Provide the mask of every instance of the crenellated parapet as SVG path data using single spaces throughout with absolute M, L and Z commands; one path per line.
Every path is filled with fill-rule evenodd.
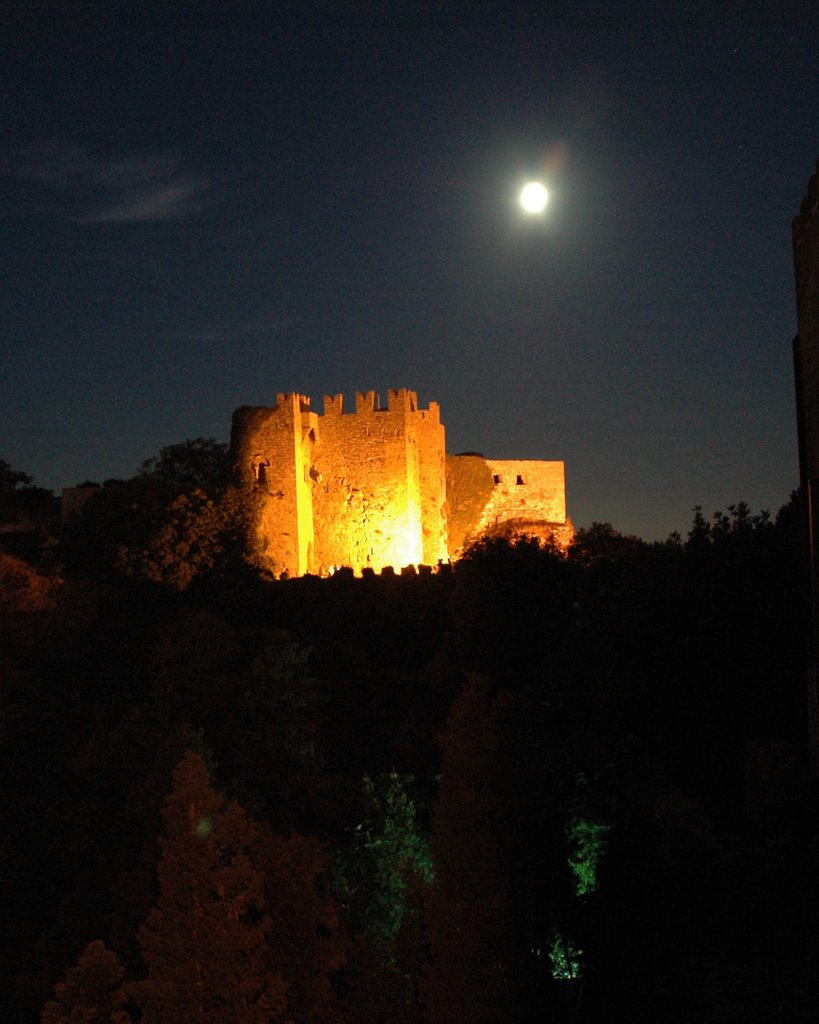
M 300 412 L 309 412 L 311 400 L 309 396 L 294 392 L 276 392 L 276 405 L 273 409 L 294 409 Z
M 338 394 L 334 395 L 324 395 L 324 416 L 329 417 L 341 416 L 343 414 L 344 400 L 343 394 Z
M 417 411 L 417 395 L 415 392 L 403 389 L 388 389 L 388 403 L 387 407 L 389 411 L 401 411 L 409 413 L 413 413 Z
M 430 402 L 428 409 L 420 409 L 418 412 L 422 420 L 427 420 L 433 423 L 440 423 L 440 407 L 438 402 Z
M 378 413 L 397 413 L 417 415 L 422 419 L 440 423 L 440 407 L 438 402 L 430 402 L 427 410 L 419 407 L 416 392 L 408 389 L 388 389 L 386 406 L 382 405 L 379 394 L 375 391 L 359 392 L 355 394 L 355 406 L 353 412 L 345 412 L 344 395 L 340 393 L 332 395 L 323 395 L 323 417 L 334 418 L 342 416 L 371 415 Z M 278 402 L 286 401 L 287 396 L 281 394 L 276 397 Z M 310 399 L 299 395 L 300 400 L 308 406 Z
M 375 391 L 368 392 L 357 392 L 355 397 L 356 413 L 372 413 L 379 409 L 379 401 Z

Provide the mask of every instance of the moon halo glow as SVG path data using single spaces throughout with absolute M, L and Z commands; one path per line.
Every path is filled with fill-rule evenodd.
M 526 184 L 521 191 L 519 197 L 519 201 L 522 208 L 526 213 L 533 214 L 537 214 L 542 213 L 546 206 L 549 198 L 547 190 L 543 184 L 539 182 L 533 181 Z

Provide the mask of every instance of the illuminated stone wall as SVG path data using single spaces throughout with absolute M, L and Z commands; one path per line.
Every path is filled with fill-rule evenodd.
M 323 573 L 345 564 L 358 572 L 365 567 L 403 566 L 446 557 L 443 511 L 445 500 L 443 473 L 437 482 L 428 468 L 444 464 L 444 432 L 434 403 L 429 410 L 418 410 L 416 393 L 402 389 L 389 391 L 387 405 L 382 409 L 374 391 L 357 395 L 355 413 L 344 414 L 342 395 L 326 398 L 324 416 L 320 419 L 314 466 L 318 476 L 314 484 L 314 513 L 316 528 L 316 554 L 314 570 Z M 425 535 L 439 537 L 438 545 L 424 541 Z
M 558 461 L 512 460 L 487 460 L 475 454 L 447 456 L 447 488 L 452 512 L 449 543 L 451 556 L 456 558 L 467 544 L 481 537 L 495 533 L 523 534 L 543 539 L 553 536 L 562 545 L 571 539 L 572 530 L 566 515 L 564 462 Z
M 277 395 L 277 407 L 242 407 L 233 414 L 232 443 L 235 463 L 240 469 L 245 482 L 255 485 L 266 495 L 255 529 L 255 538 L 261 554 L 280 570 L 296 576 L 310 571 L 314 553 L 314 528 L 310 479 L 311 449 L 314 444 L 317 418 L 309 409 L 309 398 L 294 393 Z
M 449 558 L 448 542 L 446 476 L 445 431 L 440 419 L 439 403 L 431 402 L 428 410 L 420 410 L 414 422 L 419 463 L 423 560 L 423 564 L 434 565 Z
M 481 517 L 480 528 L 482 532 L 501 522 L 518 519 L 550 523 L 563 523 L 566 517 L 564 463 L 556 461 L 551 462 L 528 460 L 517 461 L 509 460 L 501 461 L 487 460 L 487 465 L 493 477 L 493 489 Z
M 566 522 L 562 463 L 488 463 L 480 457 L 445 456 L 445 434 L 437 402 L 419 410 L 415 391 L 389 390 L 384 408 L 374 392 L 357 394 L 355 411 L 345 413 L 343 395 L 326 396 L 323 415 L 311 411 L 309 397 L 297 394 L 278 394 L 275 408 L 239 408 L 233 418 L 232 455 L 240 477 L 265 495 L 253 531 L 260 552 L 276 575 L 328 574 L 343 565 L 356 571 L 422 564 L 434 565 L 458 554 L 464 541 L 480 535 L 485 525 L 512 518 L 541 527 L 546 514 L 551 522 Z M 501 473 L 505 477 L 525 474 L 526 486 L 497 486 L 491 481 Z M 447 495 L 452 494 L 456 505 L 449 529 Z

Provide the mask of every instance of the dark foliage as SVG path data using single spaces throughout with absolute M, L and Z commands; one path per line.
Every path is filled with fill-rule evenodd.
M 480 541 L 467 550 L 455 573 L 455 587 L 449 606 L 453 654 L 458 663 L 507 684 L 519 683 L 541 675 L 546 663 L 559 652 L 574 618 L 579 574 L 574 563 L 566 559 L 561 551 L 525 537 L 513 538 L 491 537 Z
M 198 489 L 208 491 L 220 488 L 227 482 L 230 469 L 228 445 L 209 438 L 188 439 L 184 442 L 164 447 L 158 455 L 144 460 L 139 468 L 138 477 L 158 484 L 172 493 L 182 493 Z
M 0 546 L 6 552 L 41 566 L 50 566 L 54 563 L 59 523 L 59 502 L 52 491 L 34 485 L 32 478 L 24 472 L 15 470 L 4 460 L 0 458 Z
M 168 589 L 182 591 L 211 577 L 255 568 L 254 554 L 248 542 L 248 526 L 257 495 L 230 484 L 227 446 L 210 439 L 200 438 L 164 448 L 158 456 L 144 461 L 135 479 L 109 482 L 86 501 L 81 514 L 66 524 L 63 533 L 63 557 L 72 570 L 99 578 L 125 576 L 152 582 Z
M 13 469 L 8 462 L 0 458 L 0 524 L 43 522 L 52 520 L 57 510 L 57 503 L 52 491 L 34 485 L 33 479 L 24 472 Z
M 806 771 L 803 660 L 806 606 L 798 507 L 793 501 L 774 518 L 738 506 L 708 519 L 698 510 L 688 535 L 649 545 L 600 523 L 580 532 L 569 556 L 525 542 L 486 541 L 449 573 L 424 577 L 267 581 L 234 570 L 227 554 L 181 589 L 141 577 L 88 572 L 94 558 L 150 550 L 170 506 L 164 484 L 144 477 L 106 487 L 87 505 L 92 542 L 59 579 L 12 558 L 0 566 L 4 686 L 0 709 L 0 749 L 9 784 L 0 790 L 2 872 L 9 884 L 0 938 L 1 1018 L 34 1022 L 48 999 L 56 1016 L 97 1001 L 114 1012 L 117 956 L 128 979 L 140 976 L 139 928 L 156 902 L 163 793 L 186 748 L 200 751 L 218 783 L 219 800 L 235 799 L 259 825 L 253 841 L 269 863 L 264 900 L 286 926 L 274 973 L 289 964 L 303 1018 L 415 1024 L 433 1019 L 690 1021 L 809 1020 L 814 1005 L 819 837 Z M 405 855 L 407 805 L 387 780 L 410 778 L 416 839 L 431 840 L 436 881 L 429 883 Z M 593 887 L 578 891 L 578 835 L 605 837 Z M 346 896 L 328 888 L 330 856 L 345 859 Z M 404 894 L 402 925 L 395 932 L 393 893 Z M 62 978 L 64 1003 L 53 996 Z

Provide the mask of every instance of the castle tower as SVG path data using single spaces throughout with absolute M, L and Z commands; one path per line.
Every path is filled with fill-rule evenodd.
M 444 431 L 435 404 L 428 410 L 418 410 L 416 393 L 403 389 L 389 390 L 386 408 L 382 406 L 374 391 L 357 394 L 355 412 L 344 414 L 342 396 L 325 397 L 325 413 L 320 422 L 316 466 L 320 477 L 314 490 L 317 529 L 316 552 L 318 566 L 323 572 L 339 565 L 349 565 L 358 573 L 364 568 L 399 567 L 446 558 L 445 485 L 442 469 L 445 457 Z
M 436 403 L 419 411 L 416 393 L 404 389 L 390 390 L 385 408 L 374 392 L 358 393 L 354 412 L 345 414 L 342 395 L 325 397 L 323 417 L 310 411 L 308 398 L 297 394 L 278 394 L 275 409 L 243 407 L 234 413 L 231 444 L 234 462 L 241 478 L 259 489 L 263 504 L 254 527 L 255 539 L 274 572 L 300 576 L 307 572 L 328 573 L 339 567 L 383 569 L 446 559 L 445 437 Z
M 438 402 L 430 402 L 429 410 L 417 410 L 414 421 L 418 455 L 421 504 L 423 563 L 433 565 L 449 559 L 448 540 L 448 514 L 447 510 L 445 432 L 440 420 L 440 410 Z
M 312 450 L 316 437 L 316 415 L 310 411 L 310 399 L 303 395 L 279 393 L 275 407 L 241 407 L 233 415 L 231 442 L 234 464 L 241 479 L 257 488 L 262 496 L 259 518 L 254 526 L 255 539 L 261 552 L 276 573 L 297 576 L 311 571 L 314 554 L 314 535 L 311 480 Z

